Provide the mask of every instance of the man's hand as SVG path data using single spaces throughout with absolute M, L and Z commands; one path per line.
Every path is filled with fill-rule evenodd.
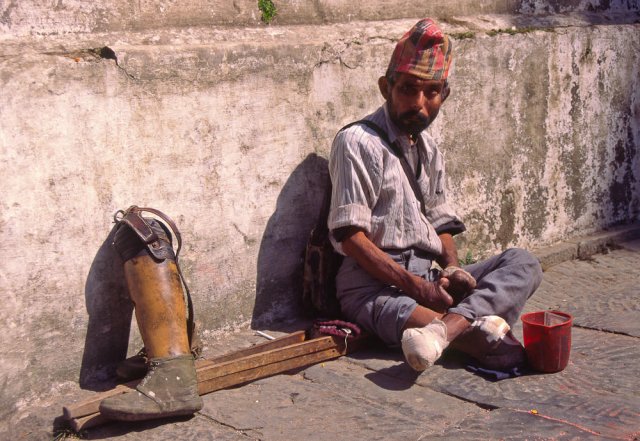
M 449 280 L 443 278 L 436 282 L 430 282 L 418 276 L 413 276 L 411 287 L 407 289 L 407 294 L 415 300 L 419 304 L 437 312 L 444 312 L 453 305 L 454 300 L 446 290 L 449 284 Z
M 453 297 L 457 303 L 471 293 L 476 287 L 476 281 L 470 274 L 459 267 L 455 266 L 449 266 L 441 272 L 440 282 L 441 281 L 445 280 L 448 286 L 447 290 Z

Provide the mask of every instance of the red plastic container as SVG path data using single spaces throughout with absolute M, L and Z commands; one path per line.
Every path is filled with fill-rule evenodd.
M 523 325 L 523 336 L 525 349 L 530 366 L 538 371 L 550 373 L 562 371 L 568 365 L 571 347 L 571 330 L 573 318 L 570 314 L 558 311 L 540 311 L 524 314 L 521 318 Z

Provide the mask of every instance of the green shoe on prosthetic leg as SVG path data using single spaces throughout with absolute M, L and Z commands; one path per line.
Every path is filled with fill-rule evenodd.
M 152 359 L 149 364 L 149 372 L 137 387 L 135 391 L 105 399 L 101 402 L 99 410 L 101 414 L 110 419 L 125 421 L 137 421 L 178 416 L 190 415 L 200 410 L 203 406 L 203 401 L 198 394 L 197 381 L 193 357 L 189 354 L 175 357 Z

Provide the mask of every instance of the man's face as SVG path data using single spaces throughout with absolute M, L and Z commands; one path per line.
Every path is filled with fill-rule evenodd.
M 409 74 L 399 73 L 395 82 L 391 85 L 384 76 L 379 79 L 380 90 L 388 104 L 389 116 L 396 126 L 406 135 L 416 135 L 428 127 L 436 117 L 442 104 L 448 95 L 448 90 L 443 90 L 445 86 L 444 80 L 424 80 Z

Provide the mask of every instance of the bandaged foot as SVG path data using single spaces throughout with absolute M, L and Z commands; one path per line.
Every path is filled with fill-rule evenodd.
M 414 370 L 421 372 L 430 366 L 434 364 L 448 345 L 447 336 L 447 329 L 445 323 L 438 319 L 435 319 L 426 326 L 421 328 L 412 328 L 406 329 L 403 333 L 401 344 L 404 355 L 407 362 Z
M 510 327 L 506 321 L 498 316 L 493 315 L 481 317 L 471 323 L 471 328 L 475 328 L 485 339 L 487 344 L 491 346 L 498 343 L 510 330 Z

